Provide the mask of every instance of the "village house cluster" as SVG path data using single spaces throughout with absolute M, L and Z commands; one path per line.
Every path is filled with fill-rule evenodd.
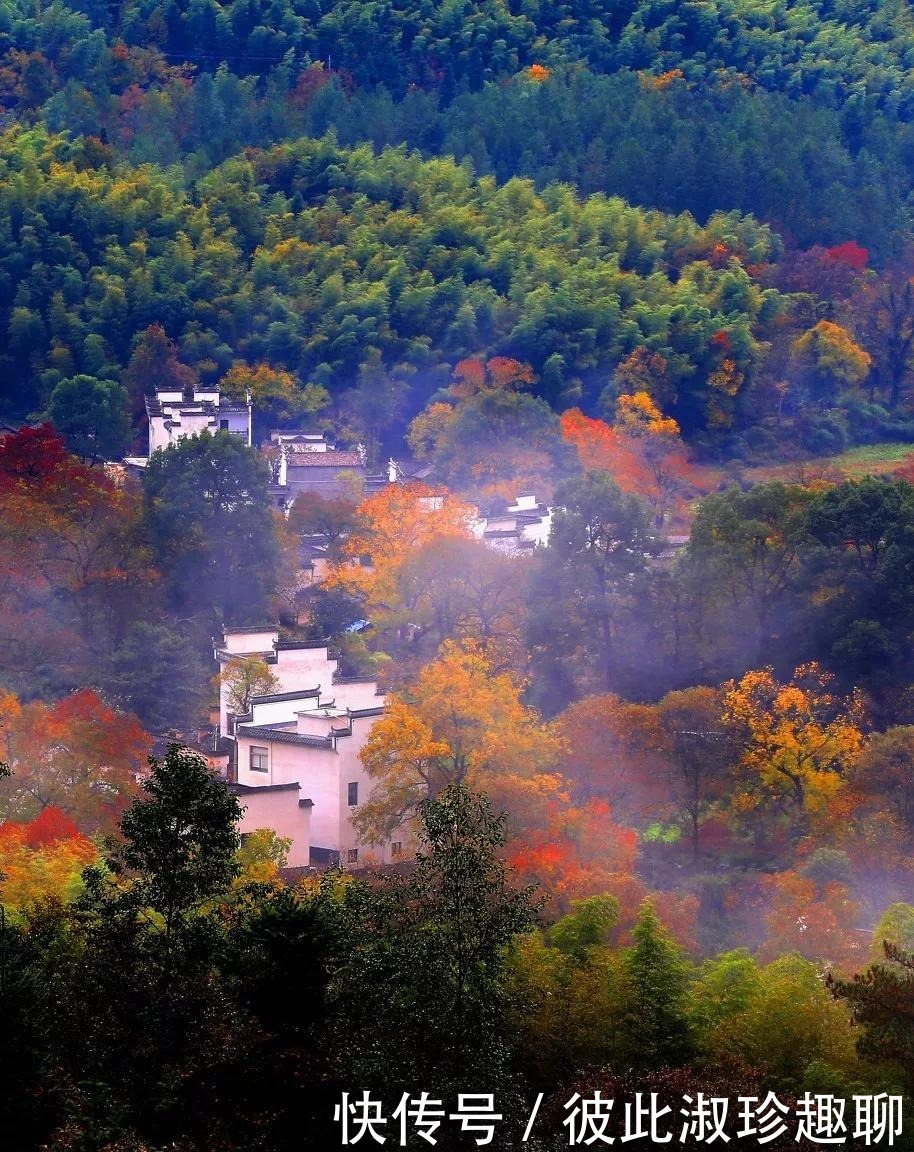
M 338 863 L 349 868 L 365 863 L 369 851 L 361 845 L 351 818 L 368 795 L 371 784 L 359 755 L 374 721 L 382 714 L 385 701 L 375 680 L 340 676 L 334 655 L 325 643 L 280 641 L 278 629 L 240 630 L 227 630 L 213 652 L 221 667 L 235 660 L 254 657 L 267 663 L 277 683 L 275 692 L 249 697 L 247 714 L 233 714 L 225 678 L 221 683 L 219 728 L 232 745 L 226 771 L 230 786 L 246 808 L 238 830 L 243 834 L 266 827 L 291 841 L 287 864 L 292 867 Z M 370 859 L 377 864 L 395 862 L 402 851 L 403 837 L 371 848 Z
M 369 795 L 372 785 L 359 756 L 375 720 L 383 713 L 385 700 L 375 680 L 343 677 L 328 643 L 283 641 L 277 628 L 229 629 L 214 644 L 214 657 L 221 670 L 233 661 L 250 658 L 266 662 L 277 684 L 269 694 L 250 696 L 245 713 L 232 712 L 226 679 L 221 677 L 218 725 L 201 745 L 245 808 L 238 828 L 242 836 L 266 827 L 289 842 L 288 867 L 299 868 L 338 864 L 349 869 L 371 863 L 396 864 L 410 835 L 406 827 L 381 845 L 362 845 L 353 818 Z M 271 468 L 270 494 L 275 507 L 287 514 L 298 494 L 311 491 L 327 497 L 429 478 L 422 469 L 390 460 L 385 473 L 369 473 L 364 449 L 338 449 L 321 431 L 299 430 L 273 431 L 261 449 Z M 228 431 L 253 448 L 252 402 L 224 398 L 217 388 L 198 386 L 182 391 L 160 389 L 145 402 L 149 421 L 148 455 L 125 458 L 124 464 L 135 474 L 145 468 L 152 453 L 202 432 Z M 525 555 L 548 542 L 552 511 L 531 495 L 520 495 L 512 505 L 503 501 L 478 510 L 469 526 L 473 534 L 495 550 Z M 301 539 L 299 584 L 305 588 L 321 582 L 326 564 L 326 540 L 317 535 Z

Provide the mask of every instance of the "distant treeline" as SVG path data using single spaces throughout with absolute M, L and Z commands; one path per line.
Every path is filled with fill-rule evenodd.
M 428 153 L 470 158 L 480 173 L 574 182 L 584 193 L 601 190 L 668 211 L 692 210 L 701 220 L 717 209 L 740 209 L 774 223 L 801 246 L 855 239 L 886 260 L 909 225 L 912 78 L 906 54 L 913 20 L 906 4 L 672 4 L 666 3 L 604 5 L 417 3 L 414 7 L 362 3 L 194 3 L 51 6 L 43 12 L 24 2 L 0 13 L 0 104 L 19 120 L 44 119 L 52 129 L 100 137 L 136 162 L 187 163 L 199 174 L 244 147 L 336 129 L 342 142 L 409 143 Z
M 599 195 L 580 201 L 568 186 L 552 186 L 539 195 L 529 181 L 474 180 L 466 167 L 397 150 L 343 149 L 327 138 L 234 158 L 188 189 L 177 173 L 115 162 L 103 146 L 15 130 L 0 142 L 0 330 L 6 332 L 4 400 L 15 411 L 43 409 L 56 386 L 80 374 L 118 381 L 139 335 L 155 322 L 178 340 L 181 357 L 205 379 L 218 380 L 238 357 L 250 363 L 268 361 L 336 394 L 354 388 L 372 396 L 374 430 L 391 427 L 448 381 L 453 364 L 485 347 L 530 361 L 539 378 L 538 393 L 552 405 L 599 397 L 611 366 L 645 343 L 664 356 L 681 391 L 677 407 L 687 432 L 731 421 L 760 357 L 760 331 L 786 306 L 776 289 L 760 286 L 758 269 L 777 256 L 780 241 L 769 229 L 734 213 L 714 215 L 704 228 L 688 215 L 666 216 Z M 715 374 L 726 361 L 728 375 L 715 387 Z

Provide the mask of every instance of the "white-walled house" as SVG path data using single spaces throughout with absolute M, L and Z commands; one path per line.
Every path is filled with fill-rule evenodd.
M 135 475 L 147 466 L 149 457 L 156 451 L 176 443 L 182 439 L 205 432 L 213 434 L 221 430 L 241 438 L 247 446 L 252 446 L 252 409 L 250 401 L 236 401 L 222 398 L 217 387 L 197 385 L 182 391 L 178 389 L 157 389 L 155 395 L 147 397 L 145 403 L 149 425 L 147 455 L 124 457 L 124 463 Z
M 250 402 L 232 401 L 221 398 L 218 388 L 198 385 L 188 390 L 157 390 L 155 395 L 146 399 L 146 406 L 149 423 L 149 455 L 184 438 L 204 432 L 214 433 L 220 430 L 227 431 L 242 438 L 246 445 L 252 446 L 252 411 Z
M 534 495 L 519 495 L 513 504 L 504 506 L 499 509 L 479 510 L 471 525 L 471 532 L 494 549 L 512 555 L 524 554 L 547 545 L 551 528 L 552 510 L 538 501 Z
M 290 847 L 286 861 L 287 868 L 304 868 L 310 866 L 310 814 L 313 803 L 310 799 L 301 797 L 301 787 L 296 781 L 286 785 L 272 786 L 255 785 L 247 786 L 234 784 L 229 785 L 245 810 L 238 827 L 242 835 L 264 828 L 271 829 L 279 836 L 290 841 Z
M 357 867 L 368 862 L 395 863 L 402 853 L 404 838 L 369 848 L 361 845 L 351 818 L 370 793 L 372 783 L 361 762 L 360 752 L 376 719 L 383 713 L 384 700 L 374 680 L 342 677 L 326 643 L 280 642 L 277 629 L 227 630 L 214 655 L 222 666 L 234 657 L 255 656 L 265 660 L 279 683 L 275 692 L 251 698 L 247 715 L 232 715 L 224 684 L 221 689 L 220 730 L 235 741 L 234 769 L 231 775 L 231 786 L 247 809 L 238 828 L 243 833 L 267 826 L 294 841 L 289 857 L 290 867 L 339 861 L 345 867 Z

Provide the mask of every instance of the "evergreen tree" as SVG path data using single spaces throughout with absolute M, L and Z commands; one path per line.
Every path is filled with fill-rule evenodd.
M 87 462 L 116 458 L 124 453 L 128 435 L 127 392 L 122 386 L 111 380 L 105 380 L 86 375 L 79 375 L 60 381 L 51 394 L 47 415 L 50 420 L 66 439 L 71 450 Z
M 649 1069 L 684 1064 L 692 1054 L 693 1044 L 687 1013 L 688 962 L 655 913 L 652 903 L 648 900 L 642 904 L 637 922 L 632 930 L 634 945 L 624 954 L 624 966 L 628 983 L 625 1012 L 621 1024 L 623 1049 L 627 1061 L 632 1068 Z
M 858 1053 L 866 1059 L 877 1062 L 888 1062 L 897 1066 L 903 1076 L 909 1093 L 914 1087 L 914 954 L 886 941 L 884 948 L 887 964 L 874 964 L 865 973 L 855 975 L 850 982 L 829 976 L 828 985 L 834 995 L 848 1001 L 853 1011 L 854 1022 L 863 1030 L 857 1042 Z
M 354 889 L 348 896 L 349 912 L 358 918 L 350 961 L 337 975 L 339 1045 L 356 1081 L 397 1093 L 426 1090 L 436 1097 L 455 1098 L 456 1092 L 487 1091 L 507 1100 L 510 1096 L 509 1047 L 506 1025 L 506 953 L 513 936 L 530 925 L 535 915 L 528 890 L 513 890 L 498 852 L 504 841 L 504 817 L 494 815 L 487 800 L 458 785 L 419 805 L 421 848 L 410 876 L 395 878 L 378 890 Z
M 217 617 L 207 624 L 261 622 L 268 614 L 268 601 L 277 579 L 278 550 L 267 490 L 268 472 L 253 450 L 227 431 L 188 437 L 152 455 L 144 475 L 145 514 L 154 554 L 168 574 L 168 595 L 175 610 L 205 616 L 208 611 Z

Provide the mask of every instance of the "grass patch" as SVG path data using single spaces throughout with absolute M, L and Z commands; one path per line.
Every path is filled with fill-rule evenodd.
M 858 446 L 832 458 L 831 465 L 849 476 L 860 476 L 868 472 L 876 474 L 893 471 L 910 461 L 914 455 L 914 446 L 910 443 L 891 442 L 882 444 Z
M 891 474 L 906 464 L 914 462 L 914 444 L 906 442 L 887 442 L 878 444 L 858 446 L 836 455 L 817 457 L 801 461 L 747 468 L 744 474 L 746 479 L 756 483 L 778 480 L 788 483 L 806 483 L 815 479 L 856 479 L 868 474 L 877 475 Z

